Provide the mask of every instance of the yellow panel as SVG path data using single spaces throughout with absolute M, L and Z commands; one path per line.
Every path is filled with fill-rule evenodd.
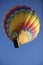
M 24 26 L 24 28 L 30 18 L 32 13 L 33 12 L 29 13 L 26 13 L 24 19 L 25 23 Z
M 29 21 L 29 25 L 31 25 L 35 20 L 37 16 L 34 14 L 32 14 Z
M 26 13 L 25 16 L 25 20 L 27 23 L 30 18 L 32 13 Z
M 26 14 L 21 12 L 19 17 L 19 21 L 22 22 L 24 22 L 25 15 Z
M 10 21 L 9 28 L 11 34 L 12 32 L 15 28 L 17 26 L 13 25 L 16 23 L 12 21 L 11 23 Z
M 37 32 L 39 29 L 40 25 L 39 24 L 32 30 L 34 34 L 35 30 Z
M 33 23 L 34 27 L 36 27 L 39 22 L 38 16 Z
M 31 30 L 37 27 L 37 26 L 41 26 L 40 25 L 39 21 L 38 16 L 32 24 L 30 28 L 30 30 Z

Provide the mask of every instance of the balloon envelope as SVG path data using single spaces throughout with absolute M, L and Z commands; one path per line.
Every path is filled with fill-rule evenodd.
M 15 41 L 16 38 L 16 40 L 18 44 L 18 45 L 23 44 L 24 44 L 33 40 L 37 37 L 38 33 L 39 33 L 40 27 L 39 19 L 35 11 L 29 7 L 25 6 L 17 6 L 13 8 L 8 11 L 4 17 L 3 23 L 3 27 L 4 31 L 8 38 L 12 40 L 13 41 Z

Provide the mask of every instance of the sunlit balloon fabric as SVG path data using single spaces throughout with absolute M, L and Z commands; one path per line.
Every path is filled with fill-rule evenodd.
M 35 38 L 36 38 L 39 32 L 40 28 L 39 18 L 38 17 L 35 11 L 29 7 L 25 6 L 17 6 L 13 8 L 8 11 L 4 17 L 3 23 L 3 27 L 5 34 L 6 32 L 7 37 L 11 39 L 13 41 L 15 39 L 17 39 L 17 42 L 20 46 L 20 44 L 24 44 L 31 41 Z

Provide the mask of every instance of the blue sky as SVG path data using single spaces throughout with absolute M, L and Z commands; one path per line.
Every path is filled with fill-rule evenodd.
M 0 0 L 0 65 L 42 65 L 43 63 L 43 54 L 42 56 L 43 52 L 43 27 L 42 14 L 42 0 Z M 3 31 L 2 25 L 3 17 L 4 16 L 6 11 L 7 11 L 11 8 L 15 6 L 17 6 L 18 5 L 22 5 L 29 6 L 35 10 L 38 15 L 38 16 L 40 20 L 40 24 L 41 28 L 40 26 L 40 31 L 36 39 L 29 43 L 24 45 L 21 45 L 19 49 L 15 49 L 12 42 L 6 37 Z

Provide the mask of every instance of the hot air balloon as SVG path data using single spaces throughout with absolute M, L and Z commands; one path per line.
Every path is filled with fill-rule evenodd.
M 26 44 L 26 43 L 31 41 L 35 39 L 37 36 L 39 32 L 40 28 L 40 24 L 39 19 L 35 11 L 31 8 L 27 6 L 17 6 L 13 8 L 12 8 L 8 11 L 7 12 L 4 17 L 2 24 L 3 25 L 3 29 L 8 38 L 12 41 L 13 41 L 15 48 L 20 48 L 18 47 L 22 44 Z

